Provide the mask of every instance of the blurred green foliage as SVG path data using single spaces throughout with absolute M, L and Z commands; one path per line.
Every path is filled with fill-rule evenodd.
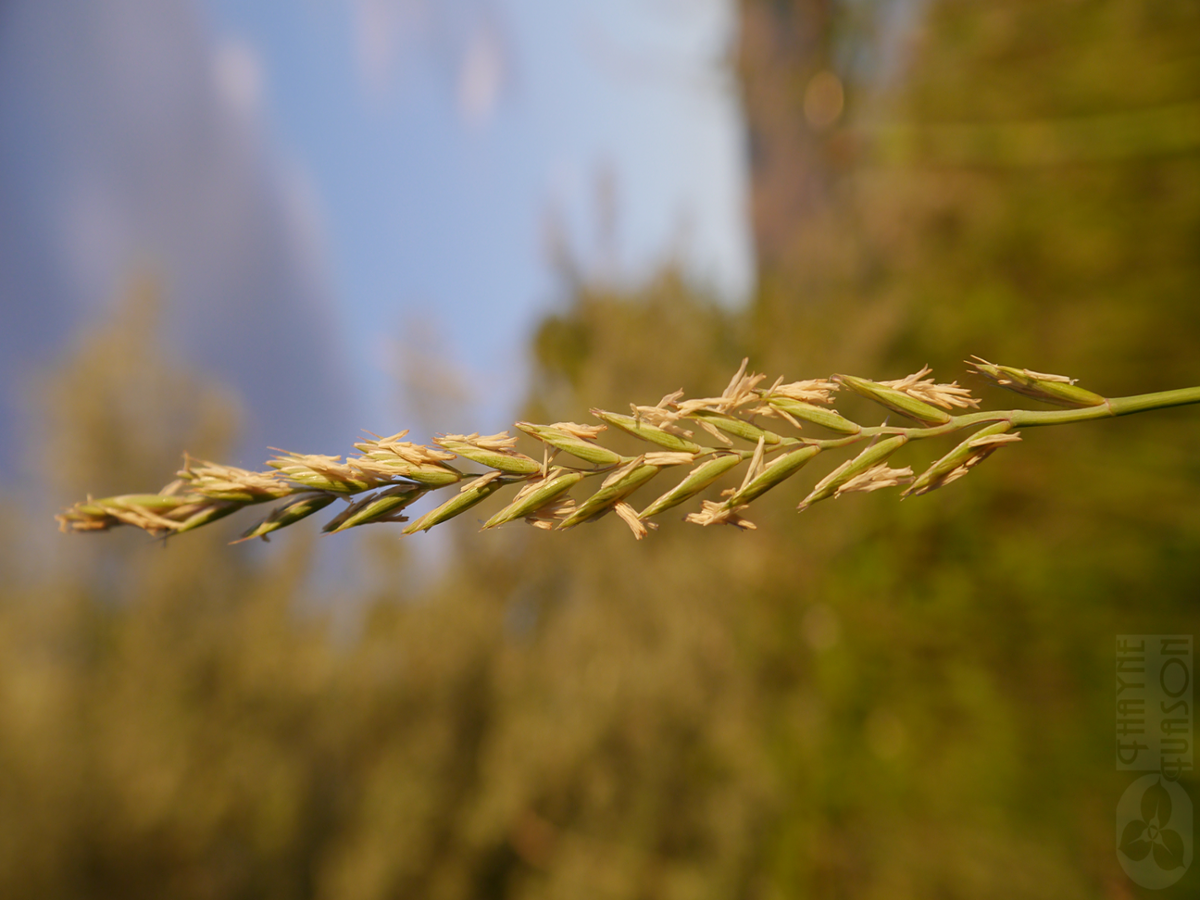
M 305 598 L 313 529 L 284 533 L 261 558 L 223 545 L 238 524 L 188 534 L 159 553 L 134 533 L 69 539 L 77 565 L 0 588 L 0 897 L 359 898 L 1136 897 L 1115 860 L 1114 809 L 1128 778 L 1113 771 L 1113 646 L 1116 633 L 1197 633 L 1200 622 L 1200 418 L 1184 409 L 1027 435 L 948 490 L 901 503 L 889 491 L 822 504 L 797 517 L 790 486 L 756 502 L 754 534 L 671 522 L 639 545 L 616 520 L 550 536 L 520 527 L 482 536 L 458 522 L 449 569 L 431 584 L 407 555 L 421 541 L 382 528 L 362 560 L 358 627 L 334 629 L 326 604 Z M 741 72 L 754 146 L 760 291 L 746 312 L 725 312 L 670 269 L 637 291 L 577 284 L 569 308 L 539 328 L 529 418 L 583 420 L 590 405 L 620 410 L 682 386 L 696 396 L 721 388 L 743 355 L 773 375 L 899 377 L 927 362 L 952 379 L 966 354 L 1070 374 L 1101 393 L 1132 393 L 1200 383 L 1200 154 L 1195 146 L 1132 141 L 1133 152 L 1036 157 L 993 137 L 1016 124 L 1184 107 L 1200 100 L 1200 13 L 1192 3 L 932 2 L 901 77 L 886 87 L 837 63 L 846 46 L 869 39 L 860 5 L 744 0 Z M 180 446 L 220 448 L 231 418 L 164 357 L 137 316 L 82 346 L 48 388 L 47 489 L 74 496 L 159 485 Z M 805 123 L 805 85 L 824 67 L 841 72 L 847 109 L 832 128 Z M 1166 896 L 1195 896 L 1194 870 Z M 0 566 L 18 568 L 13 546 L 0 543 Z M 989 405 L 1012 405 L 1011 397 L 982 389 Z

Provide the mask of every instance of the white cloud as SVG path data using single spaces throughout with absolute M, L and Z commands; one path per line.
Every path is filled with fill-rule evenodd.
M 506 74 L 506 63 L 503 49 L 497 31 L 484 22 L 473 27 L 459 66 L 458 105 L 460 114 L 469 125 L 478 126 L 486 123 L 494 111 L 501 94 Z
M 349 0 L 355 40 L 355 56 L 364 86 L 370 95 L 377 98 L 386 96 L 396 74 L 400 56 L 407 43 L 415 44 L 427 29 L 430 11 L 426 0 Z
M 264 70 L 259 54 L 248 41 L 238 38 L 225 38 L 217 44 L 214 54 L 214 73 L 218 92 L 226 104 L 247 118 L 254 118 L 261 115 L 264 96 Z
M 510 60 L 495 10 L 487 0 L 349 0 L 357 65 L 367 96 L 376 101 L 387 98 L 400 79 L 403 64 L 422 64 L 453 71 L 453 86 L 457 110 L 465 123 L 475 127 L 486 123 L 492 115 L 509 79 Z

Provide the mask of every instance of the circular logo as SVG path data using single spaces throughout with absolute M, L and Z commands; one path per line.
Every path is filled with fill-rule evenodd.
M 1160 774 L 1148 774 L 1134 781 L 1124 792 L 1117 806 L 1116 823 L 1117 857 L 1126 874 L 1138 885 L 1150 889 L 1163 889 L 1177 882 L 1191 865 L 1193 854 L 1193 807 L 1189 796 L 1177 782 L 1166 779 Z

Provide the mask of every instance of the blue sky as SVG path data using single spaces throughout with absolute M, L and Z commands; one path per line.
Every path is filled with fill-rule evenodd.
M 465 410 L 484 430 L 503 426 L 524 389 L 523 360 L 529 329 L 557 297 L 546 246 L 549 220 L 556 218 L 572 251 L 590 270 L 634 281 L 676 254 L 694 276 L 734 303 L 748 292 L 752 277 L 741 128 L 733 83 L 723 68 L 733 35 L 733 5 L 725 0 L 616 0 L 572 3 L 561 0 L 357 0 L 284 4 L 262 0 L 210 0 L 211 28 L 232 89 L 258 109 L 277 156 L 303 179 L 323 238 L 354 375 L 369 413 L 415 414 L 402 395 L 405 372 L 425 362 L 459 372 Z M 610 189 L 612 238 L 605 238 L 604 181 Z

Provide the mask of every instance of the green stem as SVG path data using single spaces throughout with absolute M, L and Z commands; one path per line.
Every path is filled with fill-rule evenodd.
M 1200 387 L 1188 388 L 1109 399 L 1102 405 L 1072 409 L 983 411 L 956 416 L 946 424 L 924 427 L 911 427 L 881 426 L 865 427 L 857 434 L 826 440 L 786 437 L 773 450 L 802 444 L 816 445 L 824 449 L 833 449 L 851 445 L 879 435 L 905 435 L 911 440 L 947 435 L 971 427 L 997 421 L 1010 421 L 1014 427 L 1029 427 L 1064 424 L 1115 417 L 1177 406 L 1200 403 Z
M 1109 399 L 1104 405 L 1076 409 L 1041 411 L 1016 410 L 1010 420 L 1016 426 L 1027 427 L 1068 423 L 1126 415 L 1177 406 L 1200 403 L 1200 387 L 1188 388 Z

